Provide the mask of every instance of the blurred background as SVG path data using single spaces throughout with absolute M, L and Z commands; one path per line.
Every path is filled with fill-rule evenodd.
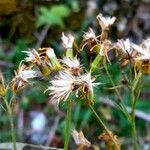
M 116 16 L 117 19 L 110 32 L 110 39 L 115 42 L 118 39 L 124 38 L 122 39 L 130 38 L 133 42 L 138 44 L 142 42 L 142 40 L 150 36 L 150 0 L 0 0 L 0 69 L 4 74 L 7 83 L 11 80 L 14 75 L 14 71 L 18 66 L 20 61 L 25 57 L 23 51 L 27 51 L 29 48 L 50 47 L 54 48 L 55 52 L 60 59 L 63 54 L 63 48 L 61 44 L 61 36 L 62 32 L 71 33 L 75 36 L 77 43 L 80 45 L 82 41 L 82 36 L 91 26 L 98 35 L 100 33 L 100 29 L 96 20 L 96 16 L 101 13 L 105 16 Z M 16 105 L 14 110 L 15 114 L 15 122 L 17 137 L 17 141 L 42 145 L 58 147 L 62 148 L 64 144 L 65 124 L 65 105 L 60 105 L 59 109 L 49 105 L 48 93 L 44 94 L 43 91 L 47 88 L 47 84 L 43 83 L 42 81 L 35 81 L 18 95 Z M 97 112 L 101 115 L 103 119 L 110 128 L 119 138 L 122 142 L 122 149 L 130 149 L 131 141 L 131 135 L 130 126 L 126 118 L 119 109 L 111 109 L 114 107 L 110 100 L 116 99 L 114 91 L 105 89 L 107 86 L 111 86 L 107 77 L 102 74 L 104 73 L 99 73 L 100 77 L 97 81 L 102 81 L 106 84 L 95 89 L 96 99 L 95 107 Z M 150 77 L 146 76 L 141 95 L 138 101 L 137 108 L 137 131 L 143 150 L 147 150 L 150 149 Z M 72 124 L 72 128 L 75 128 L 84 132 L 88 140 L 103 147 L 104 143 L 103 143 L 97 139 L 102 131 L 97 125 L 97 123 L 90 111 L 81 100 L 77 100 L 73 105 Z M 0 110 L 0 142 L 7 142 L 11 140 L 7 115 L 1 108 Z M 115 63 L 109 67 L 116 85 L 123 83 L 122 82 L 122 73 L 118 63 Z M 88 70 L 89 54 L 82 51 L 81 56 L 85 56 L 81 60 Z M 123 101 L 130 107 L 129 98 L 130 100 L 130 95 L 128 91 L 124 91 Z M 72 138 L 71 143 L 70 150 L 74 150 L 76 146 Z

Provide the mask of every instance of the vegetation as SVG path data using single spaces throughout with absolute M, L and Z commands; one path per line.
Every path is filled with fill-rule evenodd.
M 133 3 L 127 2 L 121 11 L 117 6 L 124 4 L 118 1 L 102 2 L 87 1 L 87 6 L 77 0 L 51 3 L 44 1 L 39 3 L 35 3 L 31 1 L 27 3 L 14 0 L 10 2 L 9 1 L 4 2 L 0 2 L 1 22 L 0 27 L 1 31 L 0 44 L 0 64 L 1 68 L 0 77 L 0 132 L 0 149 L 12 149 L 16 150 L 27 149 L 61 149 L 70 150 L 75 149 L 79 150 L 90 149 L 96 150 L 105 149 L 111 150 L 138 149 L 148 150 L 150 148 L 149 143 L 149 134 L 148 130 L 150 118 L 149 111 L 149 101 L 150 48 L 150 40 L 148 36 L 146 24 L 148 23 L 143 18 L 143 32 L 141 32 L 141 26 L 137 27 L 136 21 L 141 15 L 138 10 L 146 14 L 147 6 L 147 1 Z M 134 6 L 129 11 L 130 18 L 128 23 L 128 16 L 123 14 L 126 10 L 126 5 Z M 98 6 L 102 6 L 102 13 L 98 13 Z M 9 2 L 12 7 L 8 8 Z M 120 12 L 120 17 L 117 12 Z

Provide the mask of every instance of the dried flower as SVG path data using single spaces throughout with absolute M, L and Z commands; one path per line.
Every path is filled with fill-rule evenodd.
M 67 71 L 60 71 L 58 75 L 52 80 L 50 81 L 51 85 L 46 91 L 49 90 L 51 91 L 50 94 L 51 97 L 50 100 L 52 103 L 57 105 L 57 107 L 59 103 L 62 99 L 62 101 L 66 101 L 69 96 L 73 90 L 77 90 L 75 88 L 76 85 L 77 87 L 79 83 L 78 82 L 75 76 L 72 75 L 71 72 Z
M 111 63 L 108 56 L 108 52 L 110 51 L 111 47 L 111 41 L 106 39 L 104 40 L 103 40 L 100 46 L 99 53 L 100 56 L 106 56 L 106 58 L 110 64 L 111 64 Z
M 62 37 L 61 38 L 63 45 L 66 49 L 72 48 L 74 41 L 74 37 L 70 34 L 67 35 L 69 36 L 65 36 L 64 32 L 63 34 L 62 32 Z
M 85 137 L 82 131 L 78 132 L 75 130 L 73 130 L 72 133 L 73 138 L 76 144 L 79 145 L 84 145 L 88 147 L 92 145 L 91 144 Z
M 83 51 L 83 49 L 87 44 L 91 44 L 92 48 L 91 47 L 90 51 L 94 51 L 93 50 L 95 46 L 95 44 L 98 44 L 98 38 L 97 40 L 98 36 L 97 38 L 92 28 L 89 28 L 88 32 L 85 32 L 83 36 L 82 45 L 81 51 L 82 49 Z
M 93 88 L 99 83 L 93 83 L 93 79 L 91 79 L 91 73 L 87 73 L 82 75 L 76 76 L 75 76 L 68 70 L 64 70 L 66 71 L 60 71 L 59 73 L 54 79 L 50 81 L 51 85 L 51 86 L 45 91 L 50 90 L 50 94 L 49 95 L 51 96 L 50 101 L 54 104 L 58 105 L 60 101 L 66 101 L 71 93 L 74 91 L 76 91 L 76 97 L 78 93 L 80 90 L 83 95 L 86 96 L 90 93 L 93 99 Z
M 141 54 L 141 56 L 140 54 L 137 58 L 136 56 L 136 59 L 141 60 L 150 60 L 150 39 L 146 39 L 148 40 L 144 40 L 142 44 L 139 46 L 137 47 L 139 48 L 134 47 L 137 49 L 139 49 Z
M 119 150 L 120 150 L 121 146 L 120 141 L 119 141 L 117 136 L 115 135 L 110 131 L 109 130 L 109 135 L 107 132 L 103 132 L 98 138 L 100 140 L 104 141 L 107 147 L 107 149 L 118 149 L 119 147 Z M 114 144 L 114 140 L 115 142 L 117 145 Z M 112 139 L 113 137 L 113 141 Z
M 130 62 L 134 63 L 135 58 L 139 55 L 140 55 L 141 51 L 141 48 L 140 47 L 136 45 L 129 41 L 131 40 L 127 39 L 125 40 L 118 40 L 118 41 L 115 46 L 119 53 L 120 58 L 124 61 L 123 62 L 122 65 L 124 66 Z
M 91 95 L 91 100 L 93 100 L 94 96 L 94 92 L 93 91 L 94 87 L 102 83 L 94 83 L 95 80 L 96 79 L 91 77 L 91 72 L 88 73 L 86 73 L 80 76 L 79 77 L 80 82 L 82 83 L 83 91 L 81 92 L 85 93 L 85 97 L 86 96 L 89 94 Z
M 22 51 L 27 54 L 27 57 L 25 59 L 26 62 L 30 62 L 37 65 L 44 76 L 48 76 L 50 74 L 51 70 L 51 65 L 49 60 L 49 56 L 47 55 L 47 51 L 44 47 L 44 49 L 38 49 L 41 51 L 37 52 L 37 51 L 33 49 L 33 50 L 29 52 L 27 51 Z M 48 51 L 50 50 L 49 48 Z
M 71 71 L 73 75 L 78 75 L 82 72 L 83 72 L 82 66 L 80 64 L 79 59 L 76 58 L 78 57 L 74 57 L 73 59 L 65 57 L 61 60 L 61 61 L 65 68 L 66 66 L 67 70 L 68 68 L 70 72 Z
M 111 26 L 114 22 L 116 19 L 115 17 L 102 17 L 104 16 L 100 13 L 97 17 L 97 19 L 103 31 L 106 30 L 110 29 L 109 28 L 109 26 Z
M 83 41 L 87 41 L 92 40 L 97 41 L 97 38 L 92 28 L 89 28 L 88 32 L 85 32 L 83 36 Z
M 41 76 L 41 73 L 37 71 L 31 70 L 31 68 L 24 65 L 25 64 L 20 63 L 19 68 L 16 72 L 15 70 L 15 76 L 12 81 L 12 88 L 14 92 L 16 92 L 21 89 L 25 87 L 29 82 L 28 79 L 29 79 Z

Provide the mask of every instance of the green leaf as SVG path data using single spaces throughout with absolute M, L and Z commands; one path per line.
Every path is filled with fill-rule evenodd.
M 70 11 L 68 7 L 65 5 L 56 5 L 58 6 L 54 6 L 50 9 L 43 7 L 40 8 L 40 14 L 37 21 L 37 27 L 39 27 L 43 25 L 58 26 L 62 27 L 63 29 L 64 25 L 64 21 L 63 19 L 68 16 Z

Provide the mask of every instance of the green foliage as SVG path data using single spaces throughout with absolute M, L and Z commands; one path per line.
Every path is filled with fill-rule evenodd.
M 49 9 L 45 7 L 41 7 L 40 10 L 40 14 L 37 20 L 37 27 L 39 27 L 43 25 L 58 26 L 62 28 L 64 28 L 64 23 L 63 19 L 69 15 L 70 9 L 65 5 L 56 5 L 58 6 L 54 6 L 50 9 Z
M 26 40 L 22 39 L 21 39 L 17 41 L 16 45 L 13 50 L 12 56 L 9 58 L 13 60 L 12 61 L 16 66 L 17 68 L 21 60 L 25 57 L 23 53 L 21 52 L 27 50 L 28 50 L 28 42 Z

